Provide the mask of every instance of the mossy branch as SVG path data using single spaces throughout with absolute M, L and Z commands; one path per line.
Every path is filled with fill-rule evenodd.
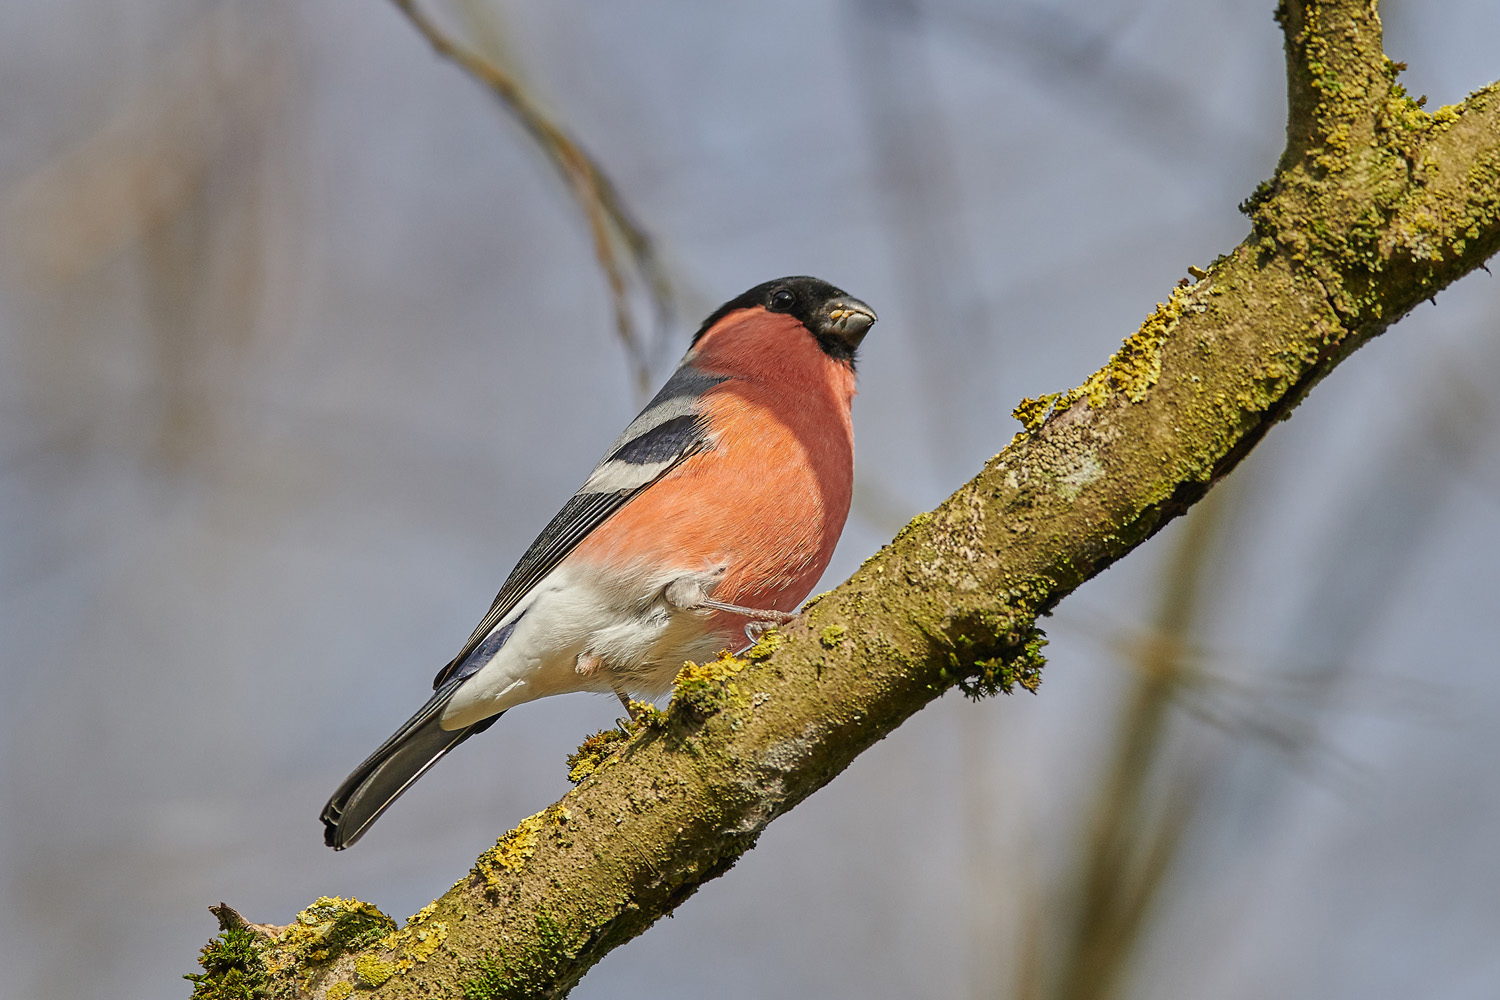
M 1292 92 L 1288 156 L 1244 207 L 1254 223 L 1248 239 L 1176 289 L 1103 369 L 1077 389 L 1026 401 L 1016 410 L 1026 429 L 937 510 L 916 519 L 846 582 L 748 653 L 688 670 L 671 708 L 639 725 L 629 740 L 595 741 L 574 761 L 579 787 L 502 838 L 451 890 L 397 931 L 364 903 L 322 899 L 288 927 L 248 936 L 242 919 L 212 961 L 269 996 L 345 998 L 358 989 L 383 996 L 560 997 L 605 953 L 640 933 L 749 850 L 767 824 L 828 782 L 864 750 L 955 684 L 977 691 L 1035 685 L 1042 641 L 1035 620 L 1199 499 L 1344 358 L 1410 309 L 1483 262 L 1500 247 L 1500 89 L 1493 85 L 1431 115 L 1404 95 L 1382 53 L 1375 6 L 1364 1 L 1283 5 Z
M 1389 88 L 1379 15 L 1374 0 L 1281 0 L 1275 14 L 1284 34 L 1288 88 L 1287 146 L 1280 167 L 1285 170 L 1315 151 L 1370 147 L 1375 121 Z

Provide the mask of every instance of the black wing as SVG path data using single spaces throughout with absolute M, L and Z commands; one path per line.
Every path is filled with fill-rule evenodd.
M 456 657 L 439 672 L 433 684 L 436 688 L 453 675 L 502 619 L 590 533 L 636 496 L 692 455 L 712 446 L 697 406 L 702 393 L 725 379 L 700 372 L 689 364 L 684 364 L 614 443 L 583 486 L 564 506 L 526 551 L 501 588 L 489 610 Z

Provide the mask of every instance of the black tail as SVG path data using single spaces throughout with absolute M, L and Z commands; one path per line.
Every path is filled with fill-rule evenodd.
M 338 851 L 355 843 L 365 831 L 401 794 L 446 753 L 469 737 L 488 728 L 498 718 L 498 714 L 468 727 L 451 731 L 443 730 L 439 723 L 441 712 L 462 680 L 455 678 L 442 686 L 424 706 L 378 749 L 352 772 L 326 804 L 321 815 L 325 828 L 325 843 Z

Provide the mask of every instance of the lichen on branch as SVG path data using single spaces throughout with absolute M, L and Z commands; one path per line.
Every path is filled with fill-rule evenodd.
M 575 789 L 498 840 L 465 877 L 398 931 L 366 903 L 321 899 L 286 929 L 227 924 L 194 989 L 248 990 L 258 996 L 345 998 L 364 990 L 389 998 L 447 994 L 481 998 L 561 996 L 610 949 L 631 939 L 736 862 L 771 821 L 822 787 L 864 750 L 955 685 L 979 694 L 1036 686 L 1044 640 L 1036 619 L 1197 501 L 1348 354 L 1500 249 L 1500 92 L 1494 84 L 1431 114 L 1403 91 L 1382 49 L 1378 12 L 1372 0 L 1286 0 L 1277 10 L 1286 35 L 1289 99 L 1288 145 L 1274 175 L 1246 201 L 1251 234 L 1171 293 L 1107 364 L 1074 389 L 1024 401 L 1016 410 L 1024 430 L 936 510 L 920 516 L 844 583 L 743 655 L 685 667 L 666 712 L 640 712 L 628 731 L 592 736 L 568 762 Z

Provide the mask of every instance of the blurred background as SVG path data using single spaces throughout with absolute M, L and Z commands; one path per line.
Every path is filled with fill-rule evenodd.
M 430 0 L 429 15 L 511 86 L 509 106 L 434 52 L 399 9 L 383 1 L 4 3 L 0 82 L 0 958 L 6 999 L 181 996 L 220 899 L 257 921 L 283 923 L 320 894 L 358 895 L 402 919 L 444 890 L 498 834 L 567 791 L 565 754 L 620 713 L 613 698 L 574 696 L 528 705 L 432 771 L 352 852 L 325 850 L 316 813 L 335 784 L 420 703 L 521 552 L 679 356 L 694 325 L 717 303 L 773 276 L 811 272 L 866 298 L 882 315 L 860 362 L 857 502 L 825 588 L 966 479 L 1011 438 L 1018 399 L 1078 384 L 1187 272 L 1233 246 L 1248 228 L 1235 207 L 1274 166 L 1284 130 L 1283 68 L 1271 0 L 849 0 L 702 6 L 647 0 Z M 1500 437 L 1500 283 L 1479 272 L 1342 365 L 1209 501 L 1058 609 L 1041 695 L 935 703 L 769 831 L 733 871 L 588 974 L 575 997 L 1491 998 L 1500 987 Z M 1491 0 L 1387 1 L 1387 51 L 1433 108 L 1500 76 L 1500 9 Z

